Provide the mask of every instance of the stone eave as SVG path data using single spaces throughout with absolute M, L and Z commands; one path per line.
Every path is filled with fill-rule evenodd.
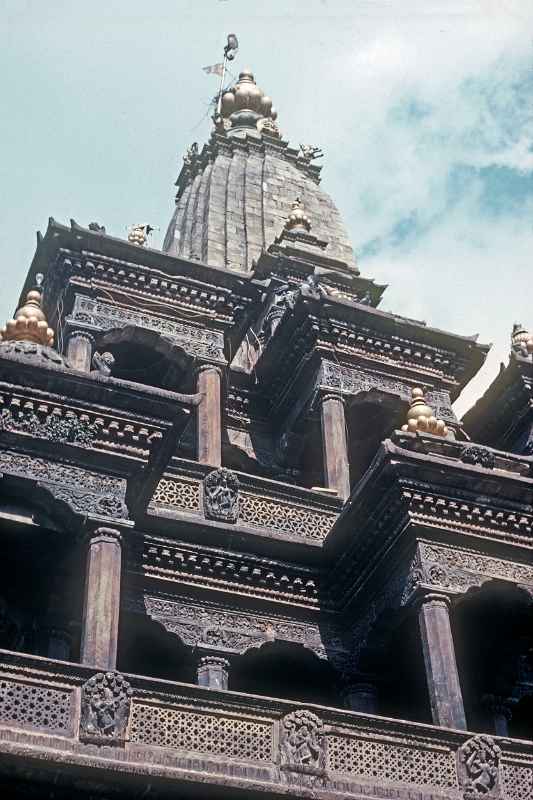
M 531 359 L 512 353 L 505 368 L 502 364 L 499 372 L 485 392 L 466 413 L 463 418 L 464 427 L 470 437 L 477 441 L 495 446 L 506 442 L 514 430 L 518 428 L 525 418 L 532 411 L 533 365 Z
M 239 272 L 205 264 L 201 262 L 171 255 L 149 247 L 141 247 L 123 239 L 85 228 L 72 221 L 70 227 L 61 224 L 50 218 L 45 236 L 38 233 L 36 249 L 20 295 L 19 304 L 23 301 L 27 292 L 34 286 L 36 273 L 41 272 L 46 276 L 53 260 L 62 248 L 115 258 L 142 267 L 159 271 L 170 277 L 188 277 L 211 286 L 221 286 L 236 295 L 242 295 L 253 300 L 259 300 L 259 289 L 253 283 L 253 273 Z
M 412 485 L 418 485 L 421 492 L 448 497 L 467 497 L 469 493 L 474 502 L 483 505 L 504 505 L 523 512 L 533 513 L 533 458 L 518 457 L 513 454 L 492 451 L 496 457 L 496 466 L 492 470 L 460 461 L 459 453 L 472 446 L 472 443 L 454 443 L 450 446 L 458 451 L 454 457 L 437 451 L 444 442 L 437 437 L 397 432 L 392 439 L 385 440 L 381 445 L 372 464 L 354 489 L 341 514 L 324 542 L 324 550 L 331 557 L 352 550 L 360 549 L 372 540 L 371 550 L 377 553 L 381 543 L 377 540 L 375 525 L 368 525 L 369 516 L 387 492 L 397 486 L 398 495 L 403 488 Z M 507 462 L 509 469 L 501 468 Z M 424 452 L 414 448 L 423 448 Z

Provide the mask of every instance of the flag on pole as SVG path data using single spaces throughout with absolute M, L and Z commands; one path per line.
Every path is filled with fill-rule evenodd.
M 206 66 L 201 69 L 207 74 L 214 74 L 222 78 L 223 72 L 224 67 L 223 63 L 217 63 L 217 64 Z

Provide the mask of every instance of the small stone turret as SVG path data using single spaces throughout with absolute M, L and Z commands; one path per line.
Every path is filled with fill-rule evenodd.
M 448 429 L 444 422 L 436 418 L 431 407 L 426 402 L 422 388 L 414 388 L 412 391 L 412 400 L 407 415 L 407 423 L 402 426 L 402 431 L 411 432 L 423 432 L 444 437 L 448 435 Z
M 37 288 L 28 292 L 25 302 L 17 311 L 13 319 L 8 321 L 5 326 L 0 332 L 0 340 L 5 341 L 26 341 L 52 347 L 54 339 L 54 332 L 49 326 L 42 308 L 42 293 L 40 288 L 43 278 L 42 274 L 37 274 Z

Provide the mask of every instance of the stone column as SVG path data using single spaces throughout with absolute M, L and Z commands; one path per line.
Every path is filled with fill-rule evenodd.
M 347 683 L 344 691 L 344 695 L 348 708 L 353 711 L 369 714 L 378 714 L 377 703 L 377 687 L 369 678 L 353 676 Z
M 94 346 L 94 338 L 89 332 L 82 330 L 74 330 L 69 334 L 67 348 L 67 359 L 74 369 L 85 372 L 90 372 L 91 368 L 93 348 Z
M 512 717 L 511 705 L 509 701 L 502 697 L 495 695 L 485 695 L 482 700 L 483 704 L 492 718 L 494 729 L 494 734 L 498 736 L 509 737 L 509 723 Z
M 227 659 L 212 655 L 201 657 L 198 666 L 198 685 L 215 689 L 228 690 L 229 661 Z
M 340 394 L 326 394 L 321 399 L 321 420 L 323 451 L 324 477 L 326 488 L 337 490 L 337 496 L 346 501 L 350 494 L 350 473 L 349 469 L 344 401 Z
M 70 661 L 71 653 L 71 636 L 68 630 L 62 627 L 49 627 L 47 630 L 47 657 L 55 660 Z
M 431 708 L 433 723 L 440 726 L 466 730 L 466 722 L 462 695 L 457 668 L 449 614 L 450 599 L 445 595 L 431 593 L 422 597 L 419 612 L 419 620 L 426 676 Z
M 81 663 L 103 670 L 112 670 L 116 668 L 120 598 L 122 547 L 122 537 L 118 530 L 101 527 L 89 536 L 86 571 L 85 594 L 82 627 Z
M 201 400 L 197 408 L 197 453 L 199 462 L 216 467 L 221 467 L 221 447 L 222 425 L 221 394 L 221 386 L 222 372 L 219 367 L 212 365 L 204 365 L 197 370 L 197 391 L 201 396 Z

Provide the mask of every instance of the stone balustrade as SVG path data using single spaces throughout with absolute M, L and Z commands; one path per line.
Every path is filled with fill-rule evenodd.
M 531 742 L 500 738 L 321 707 L 240 694 L 110 672 L 104 673 L 78 665 L 0 650 L 0 757 L 31 753 L 34 769 L 68 769 L 73 776 L 91 764 L 111 775 L 124 771 L 173 784 L 182 781 L 217 784 L 231 788 L 291 795 L 313 793 L 314 797 L 338 796 L 404 798 L 411 800 L 493 800 L 531 800 L 533 789 L 533 750 Z

